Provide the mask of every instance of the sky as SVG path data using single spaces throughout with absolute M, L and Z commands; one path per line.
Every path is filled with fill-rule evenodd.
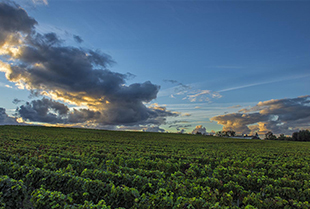
M 285 134 L 290 135 L 297 130 L 310 129 L 310 27 L 310 1 L 166 1 L 162 0 L 144 1 L 125 0 L 119 1 L 20 0 L 18 1 L 0 1 L 0 116 L 0 124 L 23 124 L 78 127 L 120 130 L 192 133 L 198 131 L 208 133 L 223 130 L 233 130 L 240 134 L 264 134 L 271 130 L 274 134 Z

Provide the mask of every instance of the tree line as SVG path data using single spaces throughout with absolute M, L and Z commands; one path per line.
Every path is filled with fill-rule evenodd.
M 265 139 L 270 140 L 280 140 L 297 141 L 310 141 L 310 131 L 308 130 L 301 130 L 298 132 L 294 132 L 291 137 L 289 136 L 285 136 L 284 134 L 280 134 L 278 137 L 271 132 L 267 132 L 265 135 Z

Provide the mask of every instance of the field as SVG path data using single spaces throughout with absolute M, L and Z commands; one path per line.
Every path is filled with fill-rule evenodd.
M 232 139 L 191 135 L 126 132 L 118 132 L 98 130 L 20 126 L 0 126 L 0 207 L 8 209 L 25 208 L 141 208 L 292 208 L 310 208 L 310 143 L 304 142 L 270 141 L 258 140 Z

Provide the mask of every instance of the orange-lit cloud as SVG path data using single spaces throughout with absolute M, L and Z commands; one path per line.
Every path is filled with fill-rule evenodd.
M 255 106 L 251 108 L 241 110 L 237 113 L 233 113 L 217 116 L 210 119 L 216 121 L 223 126 L 223 130 L 233 130 L 239 133 L 251 133 L 258 132 L 259 134 L 263 134 L 269 131 L 271 131 L 276 134 L 281 134 L 281 133 L 290 135 L 292 132 L 297 131 L 301 129 L 305 129 L 310 127 L 310 95 L 300 97 L 296 98 L 271 100 L 260 102 Z
M 128 126 L 152 124 L 157 126 L 165 123 L 167 117 L 180 115 L 178 113 L 169 111 L 164 107 L 157 106 L 149 107 L 145 105 L 156 98 L 160 87 L 148 81 L 141 83 L 125 84 L 133 75 L 129 73 L 125 74 L 114 72 L 108 69 L 114 62 L 110 56 L 99 51 L 68 46 L 54 33 L 48 33 L 42 34 L 37 32 L 34 27 L 37 23 L 34 19 L 28 16 L 27 12 L 18 5 L 13 3 L 0 3 L 0 38 L 1 54 L 4 62 L 0 61 L 0 71 L 4 72 L 7 80 L 14 83 L 19 88 L 29 90 L 33 96 L 43 96 L 51 98 L 36 99 L 17 108 L 17 115 L 27 121 L 31 122 L 62 123 L 66 124 L 75 123 L 94 124 L 99 126 L 124 125 Z M 87 108 L 69 110 L 67 106 L 59 101 L 78 106 L 84 106 Z M 74 36 L 77 42 L 84 41 L 78 36 Z M 63 114 L 58 111 L 67 108 L 67 112 Z M 47 4 L 47 0 L 42 2 Z
M 203 134 L 203 135 L 207 133 L 206 130 L 206 128 L 201 125 L 197 125 L 193 131 L 192 130 L 192 134 L 196 134 L 199 133 Z

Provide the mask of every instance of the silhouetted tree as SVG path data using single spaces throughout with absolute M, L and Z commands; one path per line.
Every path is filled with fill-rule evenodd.
M 286 138 L 284 134 L 280 134 L 280 137 L 279 135 L 278 140 L 285 140 Z
M 274 135 L 273 134 L 271 131 L 267 132 L 265 135 L 265 139 L 271 140 L 275 140 L 278 138 Z
M 294 141 L 298 141 L 298 132 L 294 132 L 292 135 L 292 140 Z
M 298 132 L 294 132 L 292 135 L 292 139 L 295 141 L 310 141 L 310 131 L 308 130 L 302 130 Z

